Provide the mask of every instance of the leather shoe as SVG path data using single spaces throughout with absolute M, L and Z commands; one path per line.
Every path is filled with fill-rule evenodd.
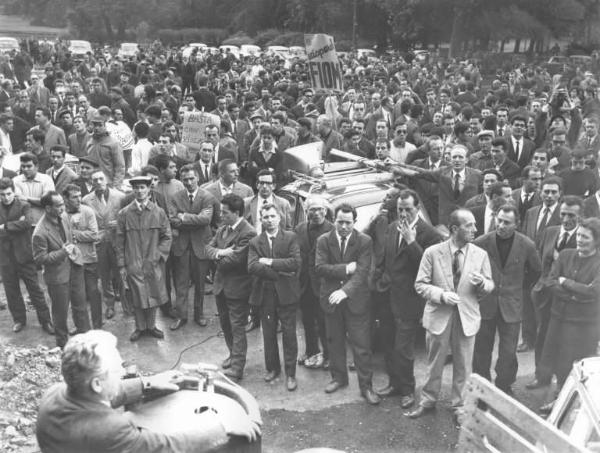
M 149 330 L 148 328 L 146 332 L 151 336 L 158 339 L 164 339 L 164 333 L 159 329 L 155 327 L 150 329 Z
M 551 384 L 548 382 L 541 381 L 536 378 L 530 382 L 525 385 L 526 389 L 532 390 L 544 387 L 545 387 Z
M 15 333 L 17 333 L 21 331 L 25 327 L 25 323 L 17 322 L 13 325 L 12 331 Z
M 232 357 L 228 357 L 222 362 L 221 366 L 223 369 L 227 369 L 231 368 L 232 363 L 231 358 Z
M 400 395 L 400 391 L 395 387 L 391 385 L 389 385 L 381 389 L 376 390 L 375 393 L 381 397 L 384 397 Z
M 401 408 L 406 409 L 410 407 L 415 403 L 415 399 L 413 394 L 409 394 L 411 395 L 406 395 L 402 396 L 401 401 Z
M 130 341 L 133 342 L 139 340 L 142 335 L 142 331 L 137 329 L 131 334 L 130 339 Z
M 526 352 L 534 348 L 529 344 L 524 342 L 518 345 L 516 351 L 519 353 Z
M 202 317 L 195 319 L 196 324 L 197 324 L 201 327 L 206 327 L 208 324 L 208 322 L 206 318 L 205 317 Z
M 409 418 L 414 419 L 415 419 L 434 411 L 435 410 L 435 406 L 429 407 L 427 407 L 419 405 L 415 410 L 404 414 Z
M 171 330 L 173 331 L 177 330 L 187 323 L 187 319 L 179 319 L 181 318 L 177 319 L 171 324 L 170 329 Z
M 361 392 L 361 394 L 366 400 L 369 404 L 374 405 L 378 405 L 381 401 L 380 397 L 370 388 L 367 388 Z
M 56 334 L 55 333 L 55 330 L 52 323 L 49 320 L 48 322 L 42 323 L 42 330 L 44 330 L 47 334 L 52 335 Z
M 270 371 L 266 373 L 264 377 L 265 382 L 270 382 L 274 380 L 280 375 L 280 371 Z
M 330 394 L 335 392 L 341 388 L 345 387 L 349 384 L 344 384 L 337 382 L 339 381 L 332 380 L 325 388 L 325 393 L 326 393 Z
M 256 322 L 249 322 L 246 326 L 245 330 L 247 334 L 248 333 L 260 327 L 260 323 Z
M 297 388 L 297 382 L 295 378 L 296 377 L 288 376 L 286 382 L 286 386 L 288 391 L 295 391 Z
M 225 371 L 222 373 L 230 379 L 236 382 L 240 381 L 243 377 L 242 373 L 241 373 L 230 368 Z
M 115 316 L 115 312 L 113 308 L 107 308 L 106 311 L 105 315 L 106 319 L 110 319 L 114 317 Z

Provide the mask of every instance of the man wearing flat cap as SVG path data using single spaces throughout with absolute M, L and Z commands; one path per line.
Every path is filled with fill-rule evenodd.
M 122 148 L 116 140 L 110 136 L 106 128 L 105 118 L 101 115 L 97 113 L 91 119 L 93 131 L 91 140 L 88 142 L 87 151 L 88 156 L 92 157 L 98 161 L 100 168 L 108 178 L 109 186 L 117 188 L 121 188 L 125 174 L 125 162 Z
M 492 149 L 492 142 L 495 137 L 494 131 L 490 130 L 481 130 L 477 135 L 479 147 L 479 151 L 475 152 L 470 156 L 468 165 L 472 168 L 482 171 L 489 168 L 494 168 L 495 165 L 493 160 L 491 151 Z
M 172 239 L 170 224 L 165 211 L 149 200 L 150 189 L 152 178 L 145 176 L 137 176 L 129 180 L 136 199 L 120 211 L 117 218 L 116 253 L 120 274 L 125 286 L 129 289 L 134 310 L 136 328 L 130 337 L 130 341 L 137 341 L 143 334 L 159 339 L 165 338 L 163 332 L 156 327 L 156 308 L 167 299 L 164 277 L 164 265 L 169 255 Z

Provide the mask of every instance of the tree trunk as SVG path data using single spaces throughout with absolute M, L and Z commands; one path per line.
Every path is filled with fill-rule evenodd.
M 520 52 L 520 48 L 521 40 L 520 38 L 516 38 L 515 41 L 513 53 L 518 53 Z
M 458 5 L 456 3 L 453 9 L 454 15 L 451 34 L 450 43 L 449 53 L 448 57 L 452 58 L 456 57 L 459 52 L 461 47 L 462 35 L 462 31 L 464 23 L 463 9 Z
M 106 14 L 102 14 L 102 19 L 107 35 L 107 39 L 112 42 L 114 41 L 114 33 L 112 27 L 112 25 L 110 19 Z

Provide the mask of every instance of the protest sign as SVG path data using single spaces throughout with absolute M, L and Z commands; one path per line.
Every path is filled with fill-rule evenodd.
M 211 124 L 220 126 L 220 120 L 219 116 L 213 114 L 197 111 L 199 112 L 185 112 L 182 124 L 182 128 L 181 143 L 186 146 L 192 149 L 200 149 L 200 144 L 205 138 L 205 130 L 206 126 Z
M 305 36 L 305 45 L 308 58 L 308 62 L 311 84 L 314 89 L 329 92 L 339 92 L 343 91 L 343 87 L 342 68 L 339 62 L 335 48 L 333 37 L 329 35 L 321 34 L 309 34 Z

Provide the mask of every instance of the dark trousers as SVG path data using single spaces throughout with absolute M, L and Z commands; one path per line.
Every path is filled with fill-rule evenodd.
M 245 367 L 247 351 L 247 340 L 245 330 L 249 309 L 248 299 L 230 299 L 225 296 L 224 292 L 215 295 L 220 322 L 220 325 L 224 335 L 225 341 L 230 353 L 232 371 L 242 375 Z
M 499 336 L 498 355 L 495 368 L 496 374 L 496 378 L 495 382 L 496 386 L 502 390 L 508 390 L 513 383 L 515 382 L 518 368 L 518 364 L 516 352 L 519 336 L 520 322 L 505 322 L 499 312 L 493 319 L 482 319 L 480 328 L 476 336 L 473 357 L 473 372 L 478 374 L 486 379 L 491 380 L 491 375 L 490 371 L 496 332 L 497 330 Z
M 388 302 L 382 306 L 380 313 L 380 327 L 382 334 L 386 370 L 389 376 L 389 384 L 400 391 L 401 395 L 405 396 L 413 394 L 415 390 L 414 363 L 416 338 L 420 323 L 418 319 L 404 319 L 394 316 L 391 309 L 389 299 Z
M 359 384 L 359 388 L 363 391 L 372 387 L 372 359 L 370 331 L 370 315 L 368 311 L 360 314 L 354 314 L 347 308 L 347 302 L 343 301 L 337 305 L 332 313 L 325 313 L 327 339 L 329 350 L 330 368 L 332 379 L 343 385 L 348 384 L 348 372 L 346 358 L 346 336 L 352 348 Z
M 543 380 L 543 376 L 538 376 L 537 369 L 543 353 L 544 345 L 546 338 L 551 315 L 551 300 L 547 300 L 544 305 L 535 305 L 536 313 L 537 329 L 537 335 L 535 345 L 535 355 L 536 377 Z M 550 293 L 547 298 L 551 298 Z
M 572 369 L 573 362 L 589 357 L 595 356 L 599 338 L 597 322 L 572 322 L 563 320 L 557 316 L 551 315 L 548 327 L 547 336 L 536 373 L 542 381 L 549 382 L 554 373 L 557 378 L 557 393 L 559 392 Z
M 300 301 L 300 306 L 305 337 L 306 356 L 310 357 L 320 352 L 319 345 L 319 339 L 323 350 L 323 358 L 327 360 L 329 356 L 328 352 L 324 313 L 320 305 L 319 296 L 314 294 L 312 288 L 308 287 L 301 296 Z
M 526 279 L 524 282 L 523 296 L 522 317 L 521 333 L 523 342 L 531 346 L 535 345 L 537 340 L 537 330 L 538 330 L 536 318 L 535 307 L 531 297 L 531 290 L 535 282 L 531 282 Z
M 98 243 L 96 248 L 98 260 L 98 273 L 101 281 L 102 289 L 102 294 L 106 307 L 109 308 L 114 309 L 116 295 L 115 297 L 116 290 L 121 294 L 123 294 L 121 279 L 118 273 L 118 268 L 116 256 L 112 242 L 105 240 Z M 119 285 L 115 288 L 114 282 L 119 281 Z
M 295 377 L 298 351 L 296 332 L 296 318 L 297 304 L 282 305 L 276 292 L 273 284 L 265 283 L 262 302 L 260 309 L 263 336 L 265 364 L 267 371 L 280 372 L 281 366 L 277 336 L 278 320 L 281 324 L 285 375 L 289 377 Z
M 146 308 L 142 308 L 134 307 L 133 311 L 135 322 L 136 330 L 144 331 L 154 329 L 156 326 L 156 317 L 157 307 Z
M 86 263 L 84 266 L 84 282 L 86 298 L 90 308 L 93 329 L 101 329 L 103 324 L 102 304 L 101 297 L 98 285 L 98 268 L 97 263 Z
M 176 288 L 176 294 L 175 311 L 179 319 L 188 319 L 188 301 L 189 291 L 192 282 L 194 285 L 194 319 L 199 320 L 203 315 L 205 279 L 209 269 L 210 262 L 206 260 L 199 260 L 190 247 L 180 256 L 172 255 L 172 266 Z
M 84 280 L 84 271 L 83 266 L 76 265 L 71 263 L 70 276 L 69 282 L 61 284 L 52 284 L 47 282 L 47 287 L 52 303 L 51 311 L 55 329 L 56 345 L 62 348 L 66 343 L 68 339 L 68 332 L 67 322 L 69 302 L 71 305 L 72 315 L 74 323 L 78 333 L 82 333 L 90 330 L 90 323 L 87 309 Z
M 174 256 L 171 252 L 164 265 L 165 267 L 165 282 L 167 295 L 167 299 L 160 307 L 162 313 L 168 315 L 172 310 L 172 279 L 174 279 L 173 272 L 173 264 Z
M 26 307 L 21 292 L 19 279 L 23 280 L 28 291 L 31 302 L 35 308 L 40 325 L 51 321 L 49 310 L 43 293 L 39 284 L 36 267 L 33 261 L 21 264 L 15 260 L 11 260 L 11 265 L 0 266 L 0 273 L 5 290 L 9 310 L 15 323 L 19 322 L 26 325 Z

